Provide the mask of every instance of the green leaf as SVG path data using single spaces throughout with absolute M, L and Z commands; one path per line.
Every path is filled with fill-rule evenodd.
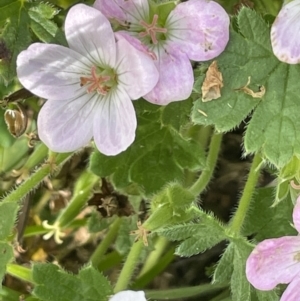
M 272 208 L 274 197 L 274 188 L 268 187 L 270 188 L 262 188 L 258 189 L 252 201 L 252 205 L 251 209 L 246 217 L 244 224 L 243 231 L 243 235 L 247 236 L 254 235 L 256 240 L 259 241 L 272 237 L 274 238 L 289 235 L 297 235 L 297 231 L 291 226 L 292 218 L 293 204 L 288 198 Z
M 79 272 L 79 279 L 81 284 L 82 290 L 82 294 L 84 298 L 81 300 L 93 300 L 97 301 L 102 300 L 106 300 L 108 296 L 112 295 L 113 291 L 111 286 L 106 277 L 95 269 L 90 266 L 83 269 Z
M 15 291 L 7 287 L 3 286 L 0 289 L 0 300 L 7 301 L 20 301 L 20 292 Z M 27 301 L 27 299 L 25 300 Z
M 234 249 L 233 272 L 231 279 L 231 283 L 232 301 L 251 301 L 251 288 L 250 284 L 246 278 L 245 269 L 246 271 L 246 261 L 248 257 L 252 250 L 251 245 L 241 239 L 239 240 L 235 240 L 234 244 L 235 244 Z
M 55 43 L 63 45 L 67 45 L 66 40 L 62 31 L 51 19 L 58 13 L 58 10 L 48 4 L 44 3 L 34 4 L 36 3 L 27 3 L 22 0 L 16 0 L 12 1 L 2 0 L 0 4 L 0 26 L 4 28 L 1 33 L 0 40 L 2 44 L 1 47 L 5 47 L 7 54 L 5 58 L 0 61 L 0 73 L 6 85 L 7 84 L 12 81 L 16 74 L 16 62 L 18 54 L 29 46 L 32 40 L 31 37 L 31 31 L 42 41 L 48 43 Z
M 43 3 L 38 3 L 37 5 L 30 8 L 30 11 L 36 12 L 40 15 L 46 19 L 51 19 L 59 13 L 59 10 L 52 5 L 53 4 L 47 3 L 41 2 Z
M 12 234 L 12 230 L 15 223 L 18 210 L 19 206 L 17 202 L 0 202 L 0 240 L 5 240 L 9 237 L 8 236 Z
M 161 189 L 166 183 L 177 180 L 182 180 L 184 173 L 184 169 L 198 170 L 204 166 L 205 157 L 204 152 L 201 146 L 192 140 L 184 137 L 178 130 L 179 126 L 178 122 L 173 122 L 171 116 L 175 114 L 173 108 L 155 106 L 141 100 L 135 103 L 138 116 L 138 125 L 135 142 L 124 152 L 114 157 L 108 157 L 97 152 L 94 153 L 91 158 L 91 170 L 100 177 L 103 177 L 112 175 L 112 180 L 117 188 L 124 188 L 133 182 L 138 184 L 144 191 L 147 196 Z M 181 111 L 179 105 L 175 105 L 177 113 L 174 119 L 188 122 L 188 111 L 191 107 L 191 100 L 181 102 Z M 180 126 L 185 127 L 185 123 Z
M 41 15 L 40 10 L 33 10 L 33 8 L 31 8 L 28 13 L 31 20 L 30 25 L 30 26 L 35 35 L 42 41 L 46 43 L 53 43 L 60 44 L 66 46 L 67 46 L 67 42 L 63 33 L 53 21 L 49 20 L 43 15 L 44 11 L 43 10 Z
M 300 155 L 300 133 L 296 129 L 300 127 L 300 119 L 298 118 L 300 89 L 299 84 L 300 66 L 282 63 L 273 55 L 270 40 L 270 29 L 264 20 L 254 11 L 244 7 L 240 12 L 237 18 L 239 33 L 231 29 L 231 38 L 226 50 L 218 59 L 219 68 L 223 75 L 224 83 L 222 90 L 222 98 L 204 103 L 198 98 L 193 109 L 192 119 L 195 123 L 207 125 L 214 125 L 218 131 L 225 132 L 239 125 L 243 119 L 251 113 L 252 117 L 247 127 L 244 142 L 246 153 L 262 152 L 263 156 L 278 167 L 282 167 L 295 155 Z M 255 92 L 259 91 L 259 86 L 265 86 L 266 92 L 262 98 L 254 98 L 238 89 L 246 85 L 249 77 L 252 78 L 249 87 Z M 201 85 L 197 81 L 198 90 Z M 205 112 L 206 116 L 199 112 Z
M 218 263 L 213 276 L 213 283 L 217 284 L 228 283 L 229 283 L 233 272 L 233 268 L 234 250 L 234 244 L 230 243 L 227 247 L 219 262 Z
M 221 241 L 227 239 L 227 237 L 224 228 L 214 217 L 199 210 L 197 218 L 199 218 L 198 223 L 193 224 L 189 224 L 177 225 L 163 229 L 158 231 L 159 234 L 166 237 L 171 240 L 182 240 L 182 241 L 176 250 L 176 255 L 187 257 L 198 254 L 212 247 Z
M 15 140 L 15 139 L 9 132 L 5 123 L 4 118 L 4 110 L 1 110 L 0 113 L 0 138 L 1 136 L 0 143 L 0 147 L 6 148 L 12 145 Z M 1 171 L 1 167 L 0 169 Z
M 6 273 L 6 265 L 14 259 L 14 252 L 12 246 L 5 242 L 0 241 L 0 258 L 1 256 L 0 265 L 0 277 L 1 283 L 5 273 Z M 1 288 L 1 284 L 0 285 L 0 290 Z
M 258 298 L 258 301 L 277 301 L 279 300 L 279 296 L 278 295 L 274 290 L 270 291 L 265 291 L 255 290 L 257 298 Z
M 135 237 L 131 235 L 130 234 L 131 231 L 137 229 L 137 216 L 132 216 L 130 217 L 122 217 L 122 222 L 120 227 L 119 228 L 118 235 L 115 244 L 115 248 L 118 252 L 119 254 L 123 255 L 128 253 L 131 247 Z
M 13 144 L 9 147 L 4 148 L 0 147 L 0 172 L 7 172 L 17 168 L 20 164 L 20 162 L 24 161 L 28 153 L 28 139 L 25 137 L 21 137 L 18 139 L 13 139 L 15 140 Z
M 62 270 L 57 266 L 53 264 L 43 264 L 37 263 L 33 265 L 33 279 L 36 284 L 33 294 L 44 301 L 94 301 L 105 300 L 108 296 L 112 294 L 112 288 L 106 278 L 98 271 L 91 267 L 87 267 L 81 270 L 78 275 L 72 275 Z
M 23 1 L 19 0 L 13 1 L 8 1 L 4 0 L 0 5 L 0 26 L 5 26 L 0 38 L 2 40 L 9 52 L 9 53 L 6 59 L 1 60 L 0 65 L 0 73 L 4 80 L 6 84 L 13 80 L 16 74 L 16 63 L 17 55 L 23 50 L 28 47 L 31 41 L 29 28 L 28 24 L 29 22 L 29 18 Z
M 104 230 L 108 228 L 115 218 L 116 217 L 107 217 L 103 218 L 100 213 L 95 210 L 94 210 L 88 220 L 88 229 L 90 233 L 96 233 Z

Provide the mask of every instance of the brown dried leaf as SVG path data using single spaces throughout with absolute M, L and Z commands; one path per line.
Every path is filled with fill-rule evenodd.
M 221 97 L 221 91 L 220 91 L 223 86 L 223 80 L 222 73 L 218 70 L 217 61 L 213 61 L 212 63 L 207 70 L 205 79 L 201 88 L 202 90 L 202 100 L 203 102 L 207 102 L 212 100 Z
M 246 85 L 240 88 L 234 90 L 238 91 L 242 91 L 247 94 L 253 97 L 254 98 L 262 98 L 264 95 L 266 91 L 264 86 L 259 86 L 259 91 L 257 92 L 255 92 L 249 88 L 248 87 L 251 81 L 251 77 L 249 75 Z

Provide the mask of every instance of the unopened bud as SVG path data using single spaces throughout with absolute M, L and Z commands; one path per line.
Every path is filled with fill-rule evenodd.
M 20 105 L 17 105 L 18 109 L 9 109 L 5 112 L 4 117 L 6 123 L 9 131 L 16 138 L 21 136 L 26 131 L 28 118 L 23 109 Z

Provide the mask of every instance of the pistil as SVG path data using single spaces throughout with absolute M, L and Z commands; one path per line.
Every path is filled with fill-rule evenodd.
M 145 29 L 145 32 L 140 32 L 139 35 L 141 37 L 150 36 L 153 43 L 153 44 L 157 44 L 158 42 L 156 35 L 158 33 L 167 33 L 167 29 L 165 28 L 157 27 L 157 24 L 158 16 L 156 13 L 153 17 L 152 23 L 150 24 L 146 23 L 145 21 L 141 20 L 140 23 Z
M 109 85 L 105 84 L 112 78 L 108 75 L 98 75 L 96 71 L 96 67 L 94 66 L 92 66 L 91 71 L 91 76 L 89 77 L 80 77 L 80 86 L 88 85 L 87 92 L 90 93 L 96 91 L 100 94 L 102 95 L 106 95 L 110 88 Z

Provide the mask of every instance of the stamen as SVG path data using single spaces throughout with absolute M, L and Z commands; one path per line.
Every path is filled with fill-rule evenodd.
M 106 95 L 109 90 L 109 87 L 105 85 L 105 82 L 109 81 L 111 78 L 110 76 L 106 75 L 98 75 L 96 72 L 96 67 L 94 66 L 92 66 L 91 71 L 91 76 L 89 77 L 80 77 L 80 86 L 89 85 L 87 89 L 87 92 L 90 93 L 96 91 L 100 94 L 105 95 Z
M 140 37 L 144 37 L 148 35 L 150 36 L 153 43 L 153 44 L 157 44 L 158 42 L 156 37 L 156 33 L 167 33 L 167 29 L 165 28 L 161 28 L 156 26 L 158 18 L 158 16 L 156 13 L 153 17 L 152 23 L 150 24 L 149 24 L 142 20 L 141 19 L 140 24 L 145 28 L 145 32 L 140 32 L 139 35 Z

